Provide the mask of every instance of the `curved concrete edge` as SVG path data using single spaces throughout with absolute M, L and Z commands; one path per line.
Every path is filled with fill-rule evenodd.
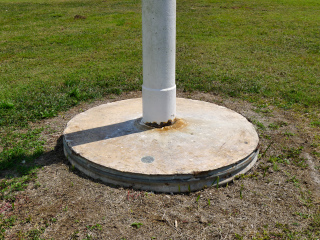
M 71 164 L 79 170 L 92 178 L 112 185 L 126 187 L 144 191 L 165 192 L 180 193 L 200 190 L 211 186 L 224 185 L 233 180 L 238 175 L 244 174 L 251 169 L 256 162 L 258 157 L 259 149 L 254 150 L 250 155 L 234 164 L 231 164 L 222 168 L 201 172 L 194 172 L 193 174 L 159 175 L 151 175 L 137 174 L 122 172 L 96 164 L 82 157 L 74 152 L 68 145 L 68 144 L 63 137 L 64 153 Z

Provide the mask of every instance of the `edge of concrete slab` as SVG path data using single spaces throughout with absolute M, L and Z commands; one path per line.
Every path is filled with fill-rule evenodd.
M 79 170 L 91 178 L 102 181 L 102 182 L 116 186 L 126 187 L 144 191 L 165 192 L 179 193 L 195 191 L 207 188 L 207 187 L 224 185 L 233 180 L 238 175 L 243 174 L 250 170 L 257 161 L 259 150 L 257 149 L 247 157 L 238 162 L 222 168 L 209 171 L 192 174 L 160 175 L 151 175 L 137 174 L 122 172 L 102 166 L 82 157 L 75 153 L 68 145 L 63 138 L 64 152 L 70 163 Z

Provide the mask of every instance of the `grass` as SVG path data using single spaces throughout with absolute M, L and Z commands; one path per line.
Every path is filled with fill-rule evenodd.
M 302 169 L 306 169 L 308 166 L 306 162 L 306 159 L 300 156 L 300 155 L 302 152 L 303 148 L 302 147 L 296 148 L 283 149 L 283 153 L 277 156 L 271 156 L 268 161 L 272 163 L 274 167 L 277 166 L 277 163 L 282 164 L 291 164 Z
M 15 193 L 23 190 L 27 187 L 29 182 L 34 181 L 36 178 L 36 174 L 34 169 L 33 171 L 29 172 L 29 174 L 21 177 L 9 178 L 4 179 L 0 181 L 0 200 L 5 200 L 12 203 L 12 208 L 14 208 L 14 202 L 16 199 Z
M 59 111 L 63 111 L 79 102 L 111 94 L 119 94 L 124 91 L 140 90 L 142 81 L 141 24 L 141 1 L 95 1 L 81 0 L 68 2 L 57 0 L 51 2 L 34 0 L 28 2 L 16 1 L 2 1 L 0 21 L 1 25 L 0 45 L 1 79 L 0 106 L 1 126 L 27 125 L 28 121 L 34 121 L 55 116 Z M 186 91 L 200 90 L 242 98 L 252 101 L 275 104 L 286 108 L 296 106 L 314 109 L 319 107 L 320 97 L 318 93 L 320 89 L 318 64 L 320 48 L 317 35 L 319 27 L 318 1 L 312 1 L 252 1 L 248 0 L 239 2 L 202 0 L 192 3 L 188 1 L 179 1 L 177 8 L 177 84 L 179 89 Z M 74 19 L 76 15 L 85 15 L 86 19 Z
M 137 229 L 139 229 L 143 224 L 139 222 L 135 222 L 131 224 L 131 226 Z
M 14 226 L 14 225 L 16 221 L 16 220 L 15 216 L 12 216 L 8 218 L 3 219 L 2 215 L 0 215 L 0 238 L 3 239 L 4 239 L 4 234 L 6 230 L 6 228 Z
M 36 166 L 33 161 L 43 153 L 45 143 L 41 136 L 44 129 L 31 127 L 29 123 L 52 117 L 82 102 L 141 89 L 142 79 L 142 61 L 141 0 L 111 0 L 107 1 L 89 0 L 51 0 L 1 0 L 0 11 L 0 170 L 8 175 L 1 181 L 1 198 L 14 202 L 15 192 L 23 190 L 29 182 L 36 179 Z M 243 0 L 239 1 L 203 0 L 193 1 L 179 0 L 177 4 L 177 52 L 176 77 L 178 89 L 187 92 L 200 91 L 243 99 L 255 103 L 259 107 L 257 111 L 271 113 L 265 106 L 272 105 L 309 114 L 311 120 L 310 127 L 319 129 L 320 125 L 317 115 L 320 105 L 320 42 L 319 38 L 320 18 L 319 12 L 320 4 L 318 0 L 264 0 Z M 298 157 L 302 149 L 286 149 L 284 153 L 270 158 L 274 170 L 278 170 L 279 165 L 291 163 L 299 168 L 306 168 L 305 159 Z M 269 125 L 269 129 L 276 130 L 284 126 L 285 122 L 277 122 Z M 1 230 L 11 225 L 12 220 L 1 220 Z M 261 122 L 254 121 L 260 130 L 268 129 Z M 318 147 L 319 141 L 315 138 L 313 146 Z M 39 233 L 35 231 L 28 233 L 35 237 Z M 319 214 L 315 218 L 319 228 Z M 314 155 L 319 157 L 319 153 L 314 149 Z M 286 132 L 287 137 L 294 133 Z
M 96 230 L 94 229 L 101 230 L 102 230 L 102 228 L 100 224 L 95 224 L 97 225 L 89 225 L 85 227 L 90 230 Z
M 127 91 L 137 89 L 140 84 L 141 68 L 140 23 L 138 19 L 139 3 L 119 5 L 115 0 L 109 6 L 107 3 L 84 1 L 66 3 L 57 1 L 51 3 L 39 2 L 26 3 L 17 1 L 13 3 L 8 2 L 1 5 L 1 11 L 5 13 L 1 20 L 1 32 L 4 33 L 0 38 L 2 52 L 0 56 L 1 62 L 1 91 L 0 98 L 1 104 L 1 125 L 26 124 L 29 120 L 33 121 L 54 116 L 60 111 L 76 104 L 80 101 L 99 97 L 103 94 L 110 93 L 120 94 L 123 89 Z M 88 19 L 82 20 L 73 19 L 76 14 L 86 15 Z M 106 10 L 101 13 L 100 8 Z
M 320 75 L 316 68 L 319 57 L 318 39 L 315 38 L 316 30 L 319 26 L 316 22 L 319 18 L 310 6 L 318 6 L 317 1 L 283 1 L 279 4 L 275 1 L 243 1 L 239 2 L 229 1 L 201 2 L 191 3 L 193 11 L 189 11 L 190 5 L 186 4 L 183 16 L 188 16 L 192 20 L 187 29 L 178 29 L 178 50 L 180 38 L 185 47 L 183 51 L 185 55 L 190 50 L 189 57 L 183 61 L 184 68 L 178 64 L 178 77 L 181 81 L 180 86 L 190 90 L 196 89 L 217 92 L 223 92 L 231 96 L 243 97 L 249 100 L 258 101 L 257 95 L 264 101 L 268 100 L 274 104 L 289 107 L 298 103 L 307 106 L 318 104 L 314 94 L 319 93 L 319 82 L 316 76 Z M 186 42 L 186 38 L 194 41 L 193 44 Z M 313 84 L 317 85 L 316 89 L 311 89 Z M 305 5 L 302 11 L 300 5 Z M 311 68 L 313 73 L 307 73 Z M 310 92 L 304 90 L 310 87 Z M 198 14 L 200 10 L 204 14 Z M 275 97 L 271 101 L 270 97 Z
M 0 140 L 1 145 L 3 149 L 0 154 L 0 169 L 1 171 L 9 169 L 14 168 L 22 175 L 27 174 L 35 166 L 29 165 L 33 160 L 38 157 L 43 153 L 43 145 L 45 142 L 41 139 L 40 135 L 44 128 L 37 128 L 33 129 L 29 128 L 23 129 L 25 131 L 16 131 L 13 127 L 9 127 L 2 131 L 2 137 Z

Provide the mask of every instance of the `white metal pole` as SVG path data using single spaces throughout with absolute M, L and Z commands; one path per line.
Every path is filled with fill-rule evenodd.
M 169 125 L 175 121 L 176 113 L 176 96 L 175 73 L 176 31 L 176 0 L 142 0 L 142 22 L 143 44 L 143 84 L 142 88 L 143 108 L 143 123 L 150 125 L 159 125 L 157 126 Z

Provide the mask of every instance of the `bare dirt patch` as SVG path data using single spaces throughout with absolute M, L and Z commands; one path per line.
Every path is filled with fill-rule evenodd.
M 312 152 L 318 148 L 313 144 L 315 136 L 319 135 L 319 129 L 311 126 L 307 117 L 302 114 L 282 110 L 269 106 L 262 109 L 247 102 L 236 99 L 224 99 L 218 96 L 201 93 L 178 93 L 178 96 L 212 102 L 233 109 L 246 117 L 256 125 L 260 136 L 261 156 L 253 169 L 227 186 L 218 188 L 214 186 L 197 192 L 176 195 L 137 191 L 109 186 L 91 179 L 70 166 L 63 154 L 62 133 L 66 124 L 73 116 L 94 106 L 107 102 L 137 97 L 141 97 L 141 92 L 132 92 L 110 99 L 105 99 L 90 103 L 84 103 L 53 118 L 32 125 L 46 127 L 42 137 L 47 141 L 46 152 L 37 161 L 42 167 L 38 172 L 38 178 L 35 183 L 30 184 L 27 190 L 19 193 L 15 207 L 9 206 L 3 212 L 4 216 L 15 216 L 16 221 L 12 228 L 8 228 L 5 234 L 8 239 L 181 239 L 251 239 L 255 237 L 259 239 L 290 239 L 318 238 L 320 229 L 319 206 L 320 200 L 319 171 L 320 159 Z M 1 206 L 9 205 L 4 201 Z

